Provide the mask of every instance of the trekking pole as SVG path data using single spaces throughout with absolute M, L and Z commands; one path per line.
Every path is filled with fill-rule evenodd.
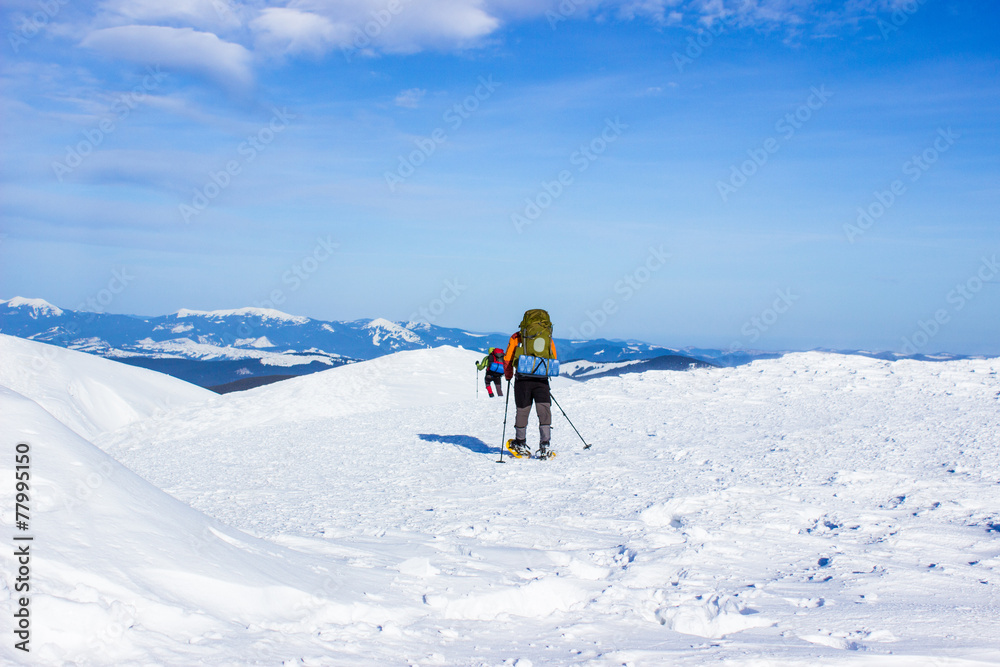
M 562 413 L 564 417 L 579 437 L 584 444 L 584 449 L 587 449 L 591 448 L 591 444 L 588 444 L 573 424 L 555 398 L 550 392 L 550 397 L 555 403 Z
M 510 391 L 510 380 L 508 380 L 508 389 L 507 396 L 505 402 L 505 414 L 504 419 L 503 432 L 500 447 L 500 457 L 497 463 L 504 463 L 503 456 L 504 447 L 505 439 L 505 433 L 508 410 L 509 405 Z

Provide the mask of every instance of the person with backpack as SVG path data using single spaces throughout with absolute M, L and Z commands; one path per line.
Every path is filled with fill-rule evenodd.
M 516 411 L 514 428 L 515 438 L 506 442 L 505 447 L 515 458 L 531 458 L 531 451 L 526 442 L 526 431 L 532 403 L 534 403 L 539 424 L 539 446 L 537 457 L 545 460 L 555 455 L 550 446 L 551 426 L 551 399 L 549 389 L 549 377 L 558 375 L 558 364 L 555 344 L 552 338 L 552 325 L 547 312 L 538 308 L 526 311 L 518 331 L 511 336 L 504 356 L 505 366 L 504 374 L 507 380 L 515 379 L 514 396 Z
M 495 385 L 498 396 L 503 397 L 502 386 L 502 379 L 505 371 L 504 358 L 504 351 L 500 348 L 492 348 L 494 349 L 476 364 L 479 371 L 486 369 L 485 382 L 486 389 L 490 398 L 494 397 L 493 388 L 491 383 Z

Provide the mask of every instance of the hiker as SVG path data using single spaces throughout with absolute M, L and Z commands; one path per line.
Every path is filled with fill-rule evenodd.
M 493 348 L 493 350 L 477 363 L 477 369 L 480 370 L 486 369 L 485 382 L 486 389 L 490 398 L 494 397 L 493 388 L 491 384 L 495 384 L 497 395 L 503 397 L 502 386 L 502 379 L 505 371 L 504 360 L 504 351 L 500 348 Z
M 548 376 L 558 374 L 558 365 L 555 345 L 552 339 L 552 326 L 547 311 L 533 308 L 524 314 L 519 330 L 512 335 L 504 356 L 505 366 L 505 376 L 508 381 L 515 377 L 514 396 L 516 411 L 514 428 L 516 437 L 506 443 L 506 447 L 515 458 L 531 457 L 531 451 L 526 442 L 526 433 L 531 406 L 534 401 L 539 424 L 539 441 L 538 458 L 547 459 L 554 453 L 550 450 L 551 402 Z

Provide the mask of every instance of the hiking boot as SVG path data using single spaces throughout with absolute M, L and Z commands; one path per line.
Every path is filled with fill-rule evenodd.
M 544 441 L 539 443 L 539 448 L 536 456 L 540 459 L 546 459 L 550 458 L 554 456 L 554 452 L 550 449 L 550 445 L 548 441 Z
M 531 450 L 527 445 L 525 440 L 512 439 L 507 441 L 507 450 L 514 456 L 518 458 L 531 458 Z

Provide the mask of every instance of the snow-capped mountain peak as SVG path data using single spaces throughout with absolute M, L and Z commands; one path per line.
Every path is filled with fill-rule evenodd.
M 416 320 L 408 321 L 402 324 L 407 329 L 413 331 L 430 331 L 431 326 L 428 322 Z
M 5 305 L 11 309 L 29 309 L 32 311 L 31 316 L 36 317 L 40 315 L 49 316 L 62 316 L 64 311 L 44 300 L 39 298 L 26 298 L 18 296 L 6 301 L 0 301 L 0 305 Z
M 410 330 L 383 318 L 376 318 L 364 325 L 364 329 L 372 332 L 373 339 L 372 341 L 374 345 L 380 345 L 383 340 L 401 340 L 407 343 L 414 344 L 419 344 L 422 342 L 420 337 Z
M 238 309 L 204 311 L 181 309 L 174 314 L 178 318 L 201 317 L 211 319 L 217 319 L 231 317 L 251 317 L 263 320 L 279 320 L 290 323 L 303 324 L 308 322 L 310 318 L 299 316 L 294 316 L 275 309 L 250 307 L 246 307 Z

